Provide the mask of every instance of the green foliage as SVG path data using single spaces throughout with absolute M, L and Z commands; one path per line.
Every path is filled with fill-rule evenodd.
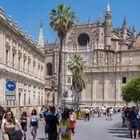
M 68 69 L 72 72 L 73 80 L 73 85 L 74 89 L 77 89 L 81 92 L 86 86 L 86 77 L 84 73 L 83 74 L 85 63 L 85 62 L 79 54 L 74 54 L 70 59 L 68 62 Z
M 64 4 L 59 4 L 61 5 L 58 5 L 56 9 L 52 9 L 50 15 L 50 22 L 51 20 L 50 24 L 51 28 L 58 33 L 58 36 L 61 37 L 63 36 L 64 37 L 69 30 L 74 24 L 75 18 L 76 20 L 75 13 L 70 11 L 70 7 L 68 7 Z
M 128 81 L 128 83 L 124 86 L 122 88 L 122 96 L 124 101 L 129 102 L 134 101 L 132 102 L 138 103 L 140 100 L 140 77 L 136 77 Z
M 56 9 L 52 9 L 50 13 L 50 25 L 53 30 L 56 31 L 60 40 L 60 45 L 59 56 L 59 60 L 58 77 L 58 106 L 61 106 L 62 94 L 62 50 L 65 37 L 67 33 L 74 24 L 75 18 L 75 13 L 70 11 L 70 7 L 68 7 L 64 4 L 59 4 L 61 5 L 58 5 Z

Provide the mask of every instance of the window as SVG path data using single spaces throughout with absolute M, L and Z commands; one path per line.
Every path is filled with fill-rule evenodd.
M 18 67 L 20 70 L 20 66 L 21 58 L 19 55 L 18 60 Z
M 38 95 L 38 105 L 40 105 L 40 95 Z
M 15 54 L 13 52 L 13 64 L 12 62 L 13 66 L 14 68 L 15 62 Z
M 30 72 L 30 60 L 28 60 L 28 72 Z
M 9 52 L 10 51 L 6 50 L 6 64 L 8 64 L 8 58 Z
M 47 63 L 47 75 L 52 75 L 52 64 L 51 63 Z
M 28 103 L 30 106 L 30 96 L 28 99 Z
M 24 70 L 25 69 L 25 65 L 26 59 L 24 57 L 23 66 Z
M 26 94 L 24 94 L 24 107 L 26 104 Z
M 35 72 L 35 62 L 33 62 L 33 75 Z
M 35 105 L 35 101 L 36 103 L 35 99 L 36 101 L 35 96 L 35 95 L 33 95 L 33 105 Z
M 122 77 L 122 83 L 125 84 L 126 82 L 126 77 Z
M 80 46 L 87 46 L 90 40 L 89 35 L 85 33 L 81 33 L 83 34 L 80 34 L 78 38 L 78 42 Z

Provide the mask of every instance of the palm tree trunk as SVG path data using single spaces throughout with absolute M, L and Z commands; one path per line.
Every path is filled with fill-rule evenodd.
M 61 36 L 60 39 L 60 43 L 59 56 L 59 62 L 58 75 L 58 94 L 57 98 L 58 102 L 58 107 L 61 107 L 62 103 L 62 53 L 63 45 L 63 41 L 64 37 Z

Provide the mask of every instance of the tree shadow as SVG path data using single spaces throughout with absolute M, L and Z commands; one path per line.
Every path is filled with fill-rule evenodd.
M 121 138 L 131 138 L 131 135 L 129 134 L 131 134 L 129 129 L 126 127 L 121 127 L 123 126 L 119 123 L 115 124 L 114 124 L 111 129 L 107 129 L 110 131 L 108 132 L 113 134 L 113 136 Z

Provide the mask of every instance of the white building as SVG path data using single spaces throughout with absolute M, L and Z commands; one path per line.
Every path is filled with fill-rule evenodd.
M 32 108 L 40 109 L 41 105 L 45 104 L 44 91 L 44 87 L 45 83 L 44 78 L 44 64 L 45 56 L 42 51 L 37 47 L 43 47 L 39 45 L 38 45 L 32 41 L 32 38 L 23 32 L 22 29 L 18 28 L 16 24 L 12 21 L 10 17 L 7 18 L 4 14 L 4 11 L 1 7 L 0 12 L 0 105 L 4 106 L 5 107 L 10 106 L 18 110 L 20 107 L 20 109 L 29 107 L 29 112 L 30 112 Z M 13 91 L 16 97 L 15 101 L 6 100 L 6 94 L 5 94 L 7 91 L 6 87 L 6 83 L 10 80 L 14 81 L 16 85 L 16 89 Z M 40 42 L 42 43 L 41 39 Z

